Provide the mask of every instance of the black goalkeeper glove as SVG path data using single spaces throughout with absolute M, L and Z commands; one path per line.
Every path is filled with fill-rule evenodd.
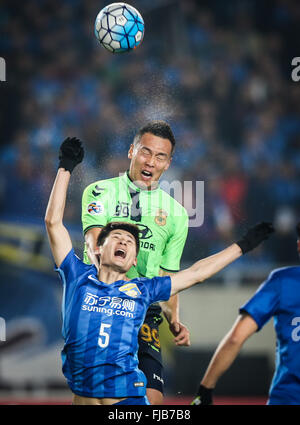
M 59 154 L 59 164 L 58 168 L 63 168 L 71 173 L 75 167 L 77 165 L 82 162 L 84 155 L 84 150 L 82 146 L 82 142 L 78 139 L 74 137 L 73 138 L 67 137 L 62 143 L 60 147 Z
M 198 391 L 194 399 L 191 404 L 191 405 L 200 406 L 209 405 L 213 405 L 213 389 L 209 389 L 204 386 L 201 383 L 198 390 Z
M 241 249 L 243 254 L 247 253 L 259 245 L 263 241 L 269 238 L 270 234 L 275 231 L 273 227 L 272 223 L 266 222 L 261 222 L 248 230 L 246 234 L 242 238 L 242 239 L 237 242 Z

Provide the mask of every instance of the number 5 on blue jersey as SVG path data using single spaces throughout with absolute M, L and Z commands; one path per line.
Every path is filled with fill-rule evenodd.
M 109 342 L 110 334 L 105 331 L 106 327 L 107 329 L 111 327 L 111 324 L 109 324 L 101 323 L 100 329 L 99 332 L 100 337 L 98 339 L 98 344 L 101 348 L 105 348 L 108 346 Z

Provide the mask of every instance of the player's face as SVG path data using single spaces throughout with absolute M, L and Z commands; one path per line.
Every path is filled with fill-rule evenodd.
M 135 239 L 132 234 L 124 230 L 117 229 L 110 232 L 105 241 L 103 245 L 99 247 L 99 251 L 101 260 L 101 266 L 112 266 L 114 270 L 124 273 L 128 271 L 132 265 L 137 265 L 136 250 L 136 243 Z
M 172 145 L 169 140 L 154 135 L 150 133 L 145 133 L 141 138 L 139 142 L 135 145 L 132 144 L 128 153 L 128 158 L 131 159 L 129 173 L 130 177 L 138 187 L 149 190 L 157 187 L 157 183 L 163 172 L 167 170 L 171 162 Z

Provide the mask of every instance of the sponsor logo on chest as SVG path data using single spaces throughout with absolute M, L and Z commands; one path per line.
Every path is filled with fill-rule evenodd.
M 126 317 L 130 318 L 134 318 L 134 313 L 136 309 L 136 301 L 132 299 L 118 297 L 105 295 L 106 296 L 99 296 L 94 294 L 90 292 L 86 292 L 81 309 L 87 311 L 105 314 L 109 316 L 113 316 L 113 315 Z

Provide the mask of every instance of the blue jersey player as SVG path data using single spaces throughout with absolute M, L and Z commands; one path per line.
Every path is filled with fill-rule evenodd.
M 149 404 L 146 395 L 146 377 L 138 367 L 138 332 L 144 320 L 147 309 L 152 302 L 168 300 L 170 296 L 208 278 L 267 238 L 273 230 L 270 223 L 261 223 L 251 228 L 243 238 L 219 253 L 197 262 L 189 268 L 180 272 L 173 276 L 155 277 L 151 279 L 138 277 L 129 281 L 126 277 L 127 271 L 136 264 L 139 247 L 139 228 L 130 223 L 119 222 L 106 224 L 100 233 L 95 254 L 99 257 L 99 270 L 93 265 L 86 265 L 75 255 L 69 234 L 63 223 L 63 219 L 67 190 L 71 174 L 75 166 L 82 161 L 84 153 L 81 142 L 75 138 L 67 138 L 61 145 L 59 157 L 59 167 L 48 203 L 45 220 L 50 245 L 57 269 L 63 281 L 63 335 L 65 342 L 62 352 L 63 371 L 73 395 L 73 404 L 95 404 L 100 405 L 123 404 Z
M 240 314 L 232 328 L 219 344 L 200 384 L 197 394 L 192 403 L 199 406 L 213 404 L 212 392 L 219 378 L 230 366 L 240 351 L 245 341 L 252 335 L 259 330 L 273 317 L 276 336 L 276 367 L 269 392 L 268 405 L 300 405 L 300 266 L 292 266 L 274 270 L 251 298 L 240 309 Z M 298 237 L 297 244 L 297 249 L 300 256 L 300 222 L 297 226 Z

